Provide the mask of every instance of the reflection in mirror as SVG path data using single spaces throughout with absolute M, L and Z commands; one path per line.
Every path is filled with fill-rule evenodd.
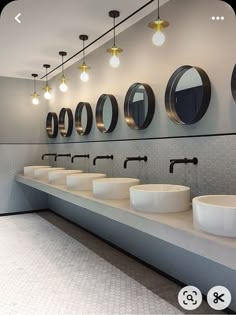
M 126 123 L 133 129 L 144 129 L 148 127 L 152 120 L 154 114 L 155 108 L 155 97 L 153 92 L 150 86 L 146 84 L 134 83 L 129 89 L 126 95 L 124 107 Z
M 56 138 L 58 133 L 58 119 L 57 114 L 53 112 L 49 112 L 46 119 L 46 130 L 49 138 Z
M 118 104 L 115 97 L 112 95 L 108 94 L 104 94 L 99 97 L 96 108 L 96 125 L 100 132 L 104 133 L 108 133 L 112 132 L 115 128 L 118 120 Z
M 232 95 L 234 99 L 235 103 L 236 101 L 236 66 L 235 64 L 233 71 L 231 81 L 231 87 Z
M 210 81 L 205 71 L 200 68 L 188 66 L 184 66 L 177 69 L 172 75 L 167 85 L 165 96 L 165 104 L 168 116 L 174 122 L 178 124 L 188 125 L 193 124 L 200 120 L 203 117 L 207 110 L 209 105 L 211 94 L 211 90 Z
M 87 135 L 90 133 L 92 126 L 93 120 L 93 116 L 92 109 L 89 103 L 85 102 L 81 102 L 77 105 L 75 113 L 75 125 L 77 133 L 82 136 L 83 135 Z
M 64 137 L 68 137 L 71 135 L 73 128 L 73 116 L 72 112 L 70 108 L 62 108 L 59 115 L 59 126 L 60 134 Z

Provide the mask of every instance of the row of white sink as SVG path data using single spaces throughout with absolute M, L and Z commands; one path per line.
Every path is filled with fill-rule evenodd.
M 68 190 L 79 191 L 92 190 L 95 198 L 104 199 L 117 200 L 130 198 L 131 207 L 135 210 L 144 212 L 157 213 L 166 213 L 187 211 L 191 209 L 191 201 L 190 188 L 182 185 L 158 184 L 150 184 L 140 185 L 140 180 L 135 178 L 106 178 L 106 174 L 98 173 L 84 173 L 80 170 L 66 170 L 63 168 L 56 168 L 48 166 L 26 166 L 24 169 L 24 176 L 39 180 L 43 180 L 52 185 L 66 185 Z M 218 195 L 207 195 L 193 198 L 193 211 L 194 225 L 196 228 L 212 234 L 232 237 L 236 237 L 236 196 Z

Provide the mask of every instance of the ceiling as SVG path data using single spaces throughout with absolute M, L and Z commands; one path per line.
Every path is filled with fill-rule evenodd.
M 67 51 L 69 57 L 71 56 L 82 48 L 82 42 L 77 38 L 81 34 L 88 34 L 89 38 L 88 43 L 96 38 L 112 27 L 112 20 L 108 15 L 108 11 L 113 10 L 120 10 L 121 16 L 115 21 L 120 21 L 149 1 L 147 0 L 63 0 L 18 0 L 10 3 L 3 10 L 0 20 L 0 40 L 1 44 L 0 59 L 1 64 L 0 71 L 0 76 L 14 77 L 19 78 L 30 78 L 32 73 L 36 72 L 41 76 L 45 75 L 45 70 L 42 65 L 47 62 L 53 67 L 60 65 L 61 58 L 57 53 L 61 50 Z M 155 1 L 140 12 L 117 28 L 117 33 L 122 31 L 142 18 L 157 8 L 157 2 Z M 109 34 L 88 49 L 86 53 L 90 52 L 107 41 L 113 36 L 110 32 Z M 20 24 L 16 22 L 15 16 L 21 12 L 20 20 Z M 161 0 L 160 2 L 161 6 L 169 0 Z M 72 63 L 80 59 L 78 55 Z

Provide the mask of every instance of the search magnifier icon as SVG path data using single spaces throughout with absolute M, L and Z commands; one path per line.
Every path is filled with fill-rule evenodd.
M 191 302 L 195 301 L 193 300 L 193 296 L 190 294 L 187 295 L 187 300 L 189 301 L 193 301 Z

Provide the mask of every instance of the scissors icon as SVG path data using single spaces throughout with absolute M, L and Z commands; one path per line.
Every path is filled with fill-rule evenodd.
M 213 294 L 215 298 L 213 301 L 216 305 L 219 301 L 224 302 L 226 302 L 221 298 L 226 294 L 222 293 L 220 296 L 217 292 L 213 292 L 215 293 Z

